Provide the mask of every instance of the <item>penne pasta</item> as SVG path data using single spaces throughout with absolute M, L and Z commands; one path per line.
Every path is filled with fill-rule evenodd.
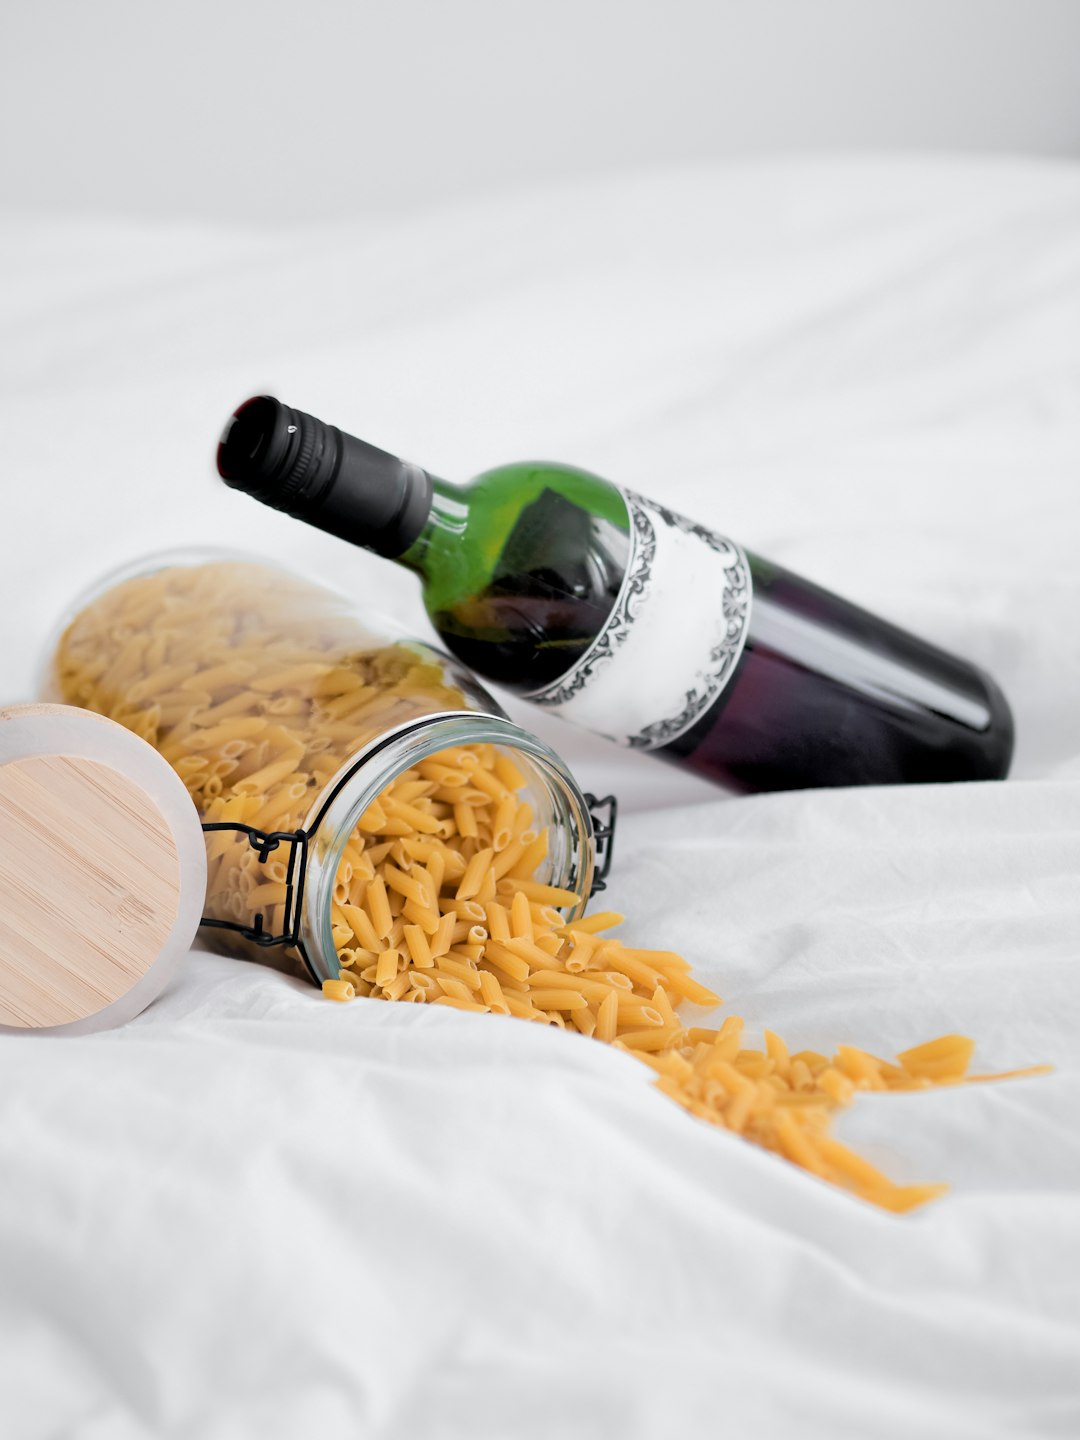
M 831 1117 L 865 1091 L 905 1091 L 996 1077 L 970 1075 L 973 1041 L 949 1034 L 903 1051 L 893 1062 L 845 1043 L 832 1056 L 789 1047 L 770 1029 L 759 1047 L 747 1042 L 741 1018 L 685 1028 L 678 1012 L 685 1003 L 715 1008 L 721 1001 L 677 952 L 624 945 L 607 934 L 625 918 L 614 910 L 582 915 L 582 896 L 550 881 L 559 855 L 529 784 L 530 761 L 487 743 L 457 745 L 411 761 L 368 806 L 345 844 L 331 891 L 329 923 L 339 974 L 323 982 L 323 994 L 337 1002 L 363 997 L 511 1016 L 595 1038 L 634 1058 L 661 1092 L 698 1119 L 726 1129 L 891 1212 L 903 1213 L 943 1193 L 939 1185 L 899 1185 L 828 1134 Z M 375 643 L 323 592 L 265 566 L 236 562 L 172 567 L 120 583 L 77 615 L 57 647 L 56 676 L 61 698 L 115 719 L 153 744 L 176 771 L 204 821 L 288 831 L 304 827 L 326 788 L 371 740 L 423 716 L 462 708 L 463 697 L 439 662 L 414 646 Z M 245 837 L 223 831 L 207 834 L 207 916 L 281 930 L 291 875 L 287 845 L 260 861 Z

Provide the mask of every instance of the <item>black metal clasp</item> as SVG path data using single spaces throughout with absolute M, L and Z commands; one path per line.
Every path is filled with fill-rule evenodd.
M 592 823 L 595 842 L 596 862 L 590 898 L 604 890 L 612 861 L 613 845 L 617 816 L 617 798 L 612 794 L 599 799 L 591 793 L 585 793 L 584 798 L 587 805 Z M 605 816 L 599 813 L 606 809 Z
M 244 824 L 232 822 L 209 822 L 201 824 L 204 832 L 229 831 L 246 835 L 261 864 L 284 842 L 290 845 L 285 882 L 286 898 L 282 932 L 276 935 L 264 928 L 264 917 L 262 911 L 255 913 L 251 924 L 205 917 L 199 922 L 203 926 L 231 931 L 260 946 L 292 946 L 300 949 L 300 926 L 307 861 L 309 836 L 305 830 L 265 832 Z

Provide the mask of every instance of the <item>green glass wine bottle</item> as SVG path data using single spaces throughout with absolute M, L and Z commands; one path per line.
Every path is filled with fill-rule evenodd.
M 774 790 L 820 786 L 1002 778 L 1010 763 L 1014 731 L 1008 704 L 995 682 L 979 668 L 869 613 L 656 502 L 571 466 L 552 463 L 510 463 L 456 486 L 270 397 L 258 395 L 233 413 L 218 448 L 218 470 L 227 485 L 405 566 L 419 575 L 430 619 L 446 647 L 478 674 L 584 727 L 740 790 Z

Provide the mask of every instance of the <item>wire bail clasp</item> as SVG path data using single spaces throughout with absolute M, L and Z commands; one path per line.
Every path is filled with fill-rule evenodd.
M 587 791 L 584 796 L 592 824 L 595 843 L 596 865 L 590 898 L 606 889 L 606 881 L 611 867 L 618 806 L 616 797 L 610 794 L 600 799 Z M 601 814 L 605 809 L 607 814 Z
M 284 843 L 291 845 L 285 879 L 285 907 L 281 934 L 275 934 L 265 929 L 263 911 L 256 912 L 251 923 L 219 919 L 203 916 L 199 925 L 231 931 L 260 946 L 291 946 L 303 950 L 300 941 L 300 921 L 307 864 L 309 834 L 303 830 L 266 832 L 241 823 L 223 821 L 202 823 L 203 832 L 231 831 L 246 836 L 261 865 Z

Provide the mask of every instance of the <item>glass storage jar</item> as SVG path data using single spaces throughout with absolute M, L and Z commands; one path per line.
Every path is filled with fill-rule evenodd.
M 484 765 L 511 763 L 518 804 L 517 831 L 499 836 L 503 858 L 522 865 L 539 855 L 532 879 L 575 894 L 558 907 L 567 920 L 579 917 L 592 890 L 601 888 L 610 855 L 614 802 L 585 796 L 556 752 L 506 717 L 491 696 L 454 661 L 325 588 L 260 558 L 215 551 L 157 554 L 108 577 L 77 601 L 47 654 L 41 697 L 102 713 L 145 739 L 173 766 L 194 801 L 206 835 L 208 873 L 203 924 L 214 929 L 223 948 L 295 970 L 301 964 L 315 982 L 338 978 L 347 936 L 342 911 L 365 846 L 394 846 L 418 822 L 436 838 L 451 825 L 456 795 L 476 796 Z M 401 779 L 423 794 L 426 820 L 419 822 L 406 797 L 385 814 L 377 799 Z M 466 852 L 488 839 L 483 830 Z

